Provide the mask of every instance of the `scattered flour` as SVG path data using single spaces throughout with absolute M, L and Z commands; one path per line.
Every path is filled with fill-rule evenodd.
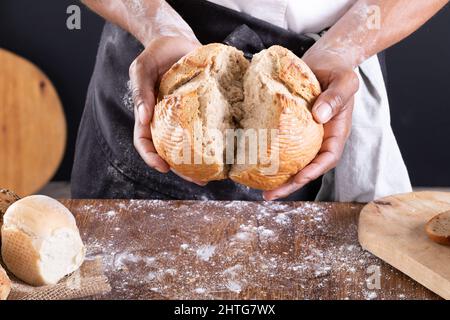
M 232 278 L 236 278 L 243 269 L 243 266 L 241 265 L 236 265 L 234 266 L 229 268 L 224 271 L 223 274 L 227 276 Z
M 126 266 L 126 264 L 131 263 L 135 263 L 139 262 L 142 258 L 142 257 L 137 256 L 132 253 L 127 252 L 123 252 L 121 253 L 116 255 L 114 259 L 114 266 L 119 269 L 120 269 Z
M 112 218 L 116 216 L 117 214 L 117 212 L 116 212 L 112 210 L 105 213 L 105 214 L 108 218 Z
M 198 258 L 204 261 L 209 261 L 212 256 L 214 255 L 216 248 L 216 246 L 208 245 L 200 247 L 196 252 L 198 257 Z
M 273 238 L 275 236 L 275 232 L 272 230 L 268 229 L 263 226 L 259 226 L 261 227 L 258 227 L 258 232 L 261 238 L 266 240 L 269 239 Z
M 235 281 L 229 281 L 226 286 L 227 289 L 235 293 L 240 293 L 242 290 L 241 284 Z
M 202 294 L 206 293 L 207 290 L 204 288 L 197 288 L 193 290 L 195 291 L 194 292 L 197 294 Z
M 262 294 L 279 289 L 281 295 L 288 292 L 301 292 L 303 299 L 315 299 L 318 290 L 323 298 L 334 298 L 337 290 L 350 290 L 343 295 L 349 299 L 361 298 L 368 299 L 379 299 L 385 297 L 375 291 L 366 289 L 366 267 L 381 263 L 357 244 L 357 226 L 334 223 L 328 213 L 332 208 L 327 204 L 306 203 L 297 207 L 283 203 L 211 202 L 183 202 L 170 212 L 165 211 L 166 202 L 157 200 L 132 200 L 127 202 L 120 202 L 115 210 L 87 205 L 78 210 L 96 216 L 95 221 L 104 221 L 105 225 L 116 223 L 121 211 L 145 212 L 150 222 L 144 225 L 137 220 L 129 225 L 112 228 L 110 234 L 98 239 L 84 233 L 88 250 L 87 260 L 102 256 L 106 272 L 121 272 L 124 281 L 114 284 L 114 289 L 127 297 L 133 294 L 132 287 L 143 285 L 156 294 L 179 299 L 200 298 L 216 298 L 245 297 L 250 292 Z M 157 246 L 158 240 L 147 235 L 154 230 L 160 231 L 169 228 L 177 231 Z M 219 235 L 206 232 L 218 225 L 225 225 L 225 232 Z M 138 231 L 130 242 L 122 244 L 121 239 L 134 230 Z M 402 287 L 395 297 L 405 299 L 409 296 Z M 143 249 L 143 239 L 151 239 L 152 247 Z M 248 207 L 254 212 L 253 216 L 241 213 Z M 214 210 L 222 210 L 226 215 L 213 215 Z M 174 221 L 167 219 L 167 214 L 177 217 Z M 268 284 L 270 279 L 270 288 L 264 286 Z
M 283 213 L 279 213 L 274 219 L 278 224 L 285 225 L 290 224 L 291 222 L 290 218 L 285 214 Z
M 241 241 L 248 241 L 252 239 L 252 233 L 248 232 L 239 232 L 232 238 Z
M 365 293 L 365 298 L 368 300 L 373 300 L 378 298 L 378 294 L 376 292 L 372 291 L 368 292 Z
M 255 233 L 259 236 L 260 240 L 266 241 L 270 240 L 271 241 L 275 241 L 276 239 L 276 235 L 274 231 L 269 229 L 264 226 L 259 226 L 259 227 L 242 224 L 240 227 L 241 232 L 238 233 L 237 236 L 244 239 L 245 240 L 247 240 L 247 235 L 252 234 L 250 233 Z

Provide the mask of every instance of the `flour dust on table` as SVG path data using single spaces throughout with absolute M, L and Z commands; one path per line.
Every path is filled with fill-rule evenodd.
M 356 275 L 365 274 L 368 265 L 378 265 L 379 261 L 353 242 L 358 237 L 356 224 L 344 230 L 339 226 L 331 225 L 330 204 L 303 203 L 298 207 L 282 203 L 221 202 L 208 201 L 202 202 L 179 201 L 167 208 L 167 202 L 157 201 L 133 200 L 105 207 L 99 204 L 95 209 L 90 205 L 79 207 L 79 214 L 93 221 L 92 227 L 97 231 L 89 230 L 84 235 L 88 250 L 87 259 L 102 259 L 105 267 L 105 272 L 116 279 L 113 291 L 128 298 L 159 299 L 250 299 L 254 298 L 265 299 L 326 299 L 336 294 L 335 290 L 348 290 L 344 298 L 353 299 L 357 298 L 374 299 L 380 298 L 376 290 L 371 290 L 365 280 Z M 123 214 L 130 215 L 129 224 L 124 225 L 120 219 Z M 136 215 L 144 215 L 148 223 L 144 224 L 138 219 L 132 219 Z M 397 298 L 401 299 L 406 294 L 400 287 Z M 101 234 L 99 238 L 88 234 Z M 309 290 L 314 287 L 314 294 Z

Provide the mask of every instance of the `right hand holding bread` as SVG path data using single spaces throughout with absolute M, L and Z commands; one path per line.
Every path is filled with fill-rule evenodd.
M 305 55 L 302 59 L 306 62 L 317 77 L 322 87 L 323 92 L 315 102 L 312 111 L 315 119 L 324 126 L 324 136 L 323 143 L 317 156 L 312 162 L 297 174 L 287 183 L 274 190 L 263 193 L 266 200 L 273 200 L 286 197 L 323 175 L 337 166 L 351 132 L 354 101 L 354 96 L 359 88 L 359 79 L 352 64 L 340 55 L 333 52 L 322 50 L 319 45 L 319 48 L 312 47 Z

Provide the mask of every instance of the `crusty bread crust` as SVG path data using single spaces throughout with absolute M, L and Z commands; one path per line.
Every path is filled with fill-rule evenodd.
M 11 290 L 11 282 L 4 269 L 0 266 L 0 300 L 6 300 Z
M 203 72 L 207 71 L 210 66 L 221 52 L 226 49 L 226 46 L 214 43 L 201 47 L 184 57 L 170 68 L 162 78 L 159 90 L 159 100 L 162 100 L 166 96 L 173 93 L 178 88 L 190 81 Z
M 258 54 L 260 56 L 268 57 L 270 71 L 265 80 L 247 80 L 249 72 L 254 72 L 257 79 L 259 70 L 252 70 L 252 65 L 245 60 L 243 53 L 231 47 L 220 44 L 211 44 L 200 48 L 178 61 L 163 77 L 160 86 L 158 102 L 155 109 L 151 127 L 153 142 L 158 153 L 176 171 L 188 177 L 205 182 L 230 178 L 235 181 L 255 189 L 272 190 L 289 181 L 290 178 L 306 166 L 316 157 L 323 140 L 323 126 L 314 121 L 311 111 L 312 106 L 321 92 L 320 84 L 313 73 L 306 64 L 289 50 L 279 46 L 274 46 Z M 275 152 L 279 155 L 279 167 L 277 173 L 267 174 L 265 170 L 268 164 L 236 165 L 225 165 L 222 154 L 211 156 L 205 154 L 195 155 L 195 142 L 193 123 L 198 120 L 205 125 L 201 100 L 205 95 L 203 87 L 224 55 L 232 56 L 240 66 L 242 78 L 236 77 L 235 82 L 240 80 L 242 87 L 242 100 L 237 104 L 229 99 L 225 90 L 220 98 L 213 97 L 215 103 L 220 104 L 229 103 L 230 112 L 238 113 L 240 108 L 244 118 L 254 116 L 247 108 L 251 105 L 262 108 L 255 97 L 247 97 L 246 86 L 257 86 L 269 101 L 270 113 L 274 115 L 264 129 L 278 129 L 278 143 L 267 150 L 268 156 Z M 183 142 L 189 144 L 191 152 L 190 164 L 180 163 L 185 146 Z M 194 162 L 195 156 L 208 160 L 200 164 Z M 283 86 L 278 90 L 275 86 L 269 90 L 270 82 Z M 245 129 L 254 128 L 243 125 Z
M 5 264 L 9 270 L 14 270 L 14 275 L 27 283 L 36 286 L 40 286 L 45 284 L 45 282 L 41 275 L 38 264 L 40 257 L 33 245 L 33 239 L 24 233 L 16 229 L 14 230 L 3 228 L 2 233 L 2 257 Z
M 450 211 L 447 211 L 436 216 L 429 221 L 426 225 L 425 229 L 428 236 L 431 240 L 437 243 L 444 245 L 450 245 Z
M 305 62 L 289 50 L 280 46 L 273 46 L 267 50 L 275 60 L 275 72 L 281 82 L 287 86 L 293 93 L 301 97 L 312 107 L 312 105 L 321 93 L 321 87 L 315 75 Z
M 194 130 L 193 125 L 195 121 L 200 121 L 199 112 L 198 92 L 194 91 L 182 96 L 168 96 L 164 101 L 164 107 L 159 107 L 155 108 L 154 119 L 152 126 L 152 135 L 155 147 L 159 155 L 168 162 L 171 168 L 188 177 L 194 177 L 200 181 L 204 181 L 221 180 L 226 178 L 226 173 L 224 164 L 215 163 L 211 164 L 193 165 L 182 163 L 176 159 L 182 159 L 184 143 L 188 143 L 191 151 L 190 158 L 191 163 L 194 163 L 195 157 L 199 156 L 205 161 L 205 156 L 196 154 L 194 146 Z M 184 133 L 189 133 L 188 137 Z

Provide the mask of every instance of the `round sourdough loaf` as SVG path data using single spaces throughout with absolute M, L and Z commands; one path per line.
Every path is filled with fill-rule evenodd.
M 303 61 L 288 50 L 279 46 L 274 46 L 255 55 L 251 62 L 247 61 L 242 52 L 232 47 L 220 44 L 211 44 L 199 48 L 180 60 L 163 76 L 151 126 L 153 141 L 158 154 L 176 171 L 190 178 L 205 182 L 230 178 L 239 183 L 256 189 L 271 190 L 285 183 L 314 159 L 321 147 L 323 136 L 323 126 L 314 121 L 311 111 L 312 105 L 321 92 L 320 84 L 312 72 Z
M 74 218 L 70 211 L 59 202 L 46 196 L 30 196 L 14 202 L 7 210 L 3 218 L 3 225 L 1 231 L 2 246 L 1 251 L 3 261 L 10 272 L 26 283 L 37 286 L 55 284 L 62 278 L 78 269 L 84 260 L 85 250 Z

